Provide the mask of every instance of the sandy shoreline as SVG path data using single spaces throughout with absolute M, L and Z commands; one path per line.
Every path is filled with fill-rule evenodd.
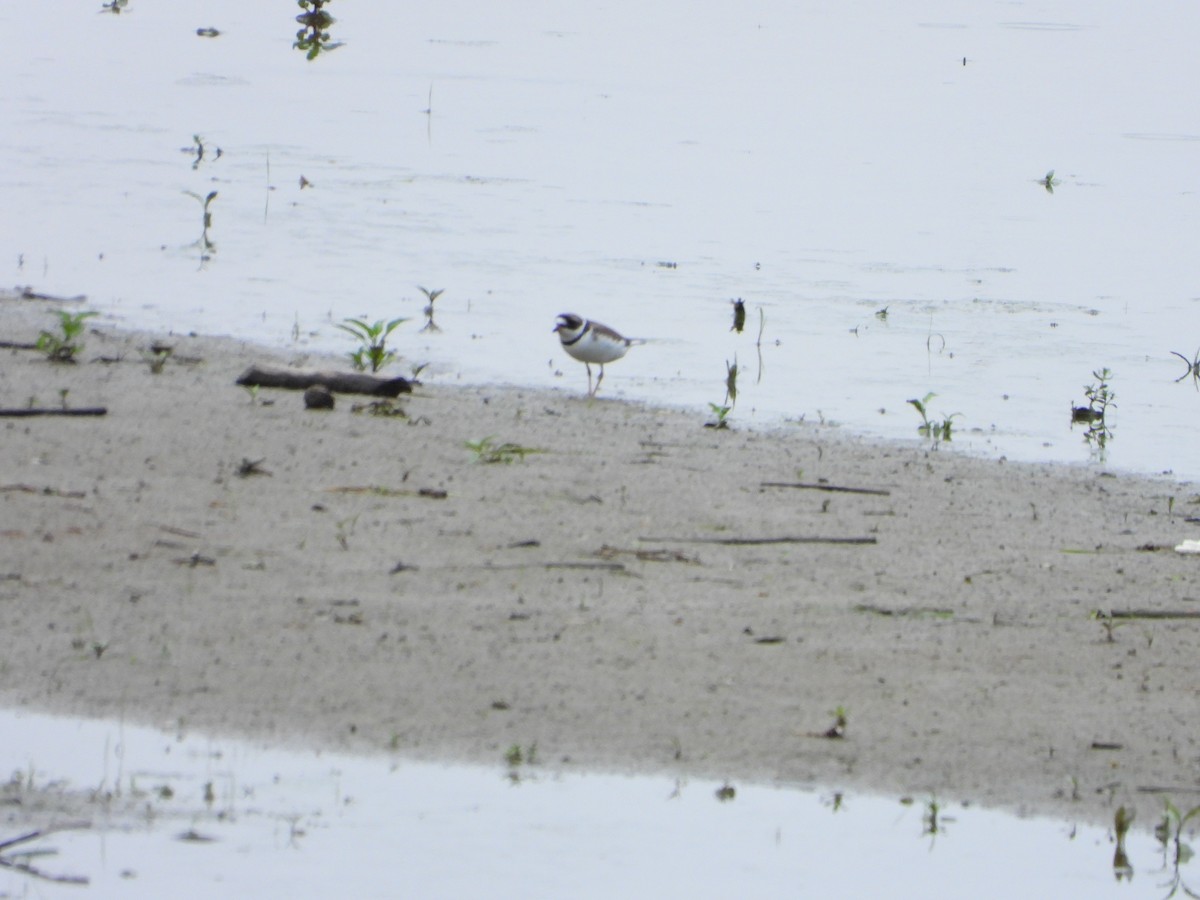
M 871 444 L 807 424 L 769 433 L 702 429 L 703 414 L 650 408 L 560 391 L 424 386 L 399 402 L 407 417 L 350 412 L 363 398 L 340 396 L 334 412 L 306 412 L 296 392 L 238 389 L 233 379 L 253 361 L 328 367 L 329 359 L 274 353 L 233 340 L 125 333 L 103 324 L 87 335 L 80 365 L 54 365 L 30 350 L 0 350 L 0 406 L 48 405 L 107 406 L 106 417 L 0 419 L 0 599 L 3 669 L 0 704 L 343 749 L 497 763 L 511 744 L 535 745 L 547 766 L 672 772 L 926 795 L 1108 822 L 1118 804 L 1134 805 L 1149 823 L 1167 795 L 1183 806 L 1200 798 L 1198 619 L 1124 618 L 1109 632 L 1091 611 L 1147 611 L 1169 616 L 1200 611 L 1200 559 L 1170 549 L 1200 534 L 1195 486 L 1086 469 L 980 460 L 918 446 Z M 30 341 L 51 322 L 51 304 L 0 297 L 0 340 Z M 464 444 L 489 436 L 539 451 L 511 464 L 482 464 Z M 158 338 L 176 349 L 162 372 L 154 375 L 138 350 Z M 839 706 L 848 714 L 844 738 L 822 738 Z M 864 489 L 860 492 L 769 486 L 797 482 Z M 259 460 L 266 474 L 239 476 L 242 460 Z

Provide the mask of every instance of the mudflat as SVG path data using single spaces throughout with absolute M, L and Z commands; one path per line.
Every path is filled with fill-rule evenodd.
M 231 339 L 129 332 L 104 324 L 89 328 L 76 364 L 54 363 L 32 349 L 0 349 L 0 407 L 105 407 L 104 416 L 0 417 L 0 704 L 350 751 L 498 763 L 511 745 L 535 746 L 542 764 L 567 768 L 666 772 L 928 796 L 1107 822 L 1122 803 L 1153 819 L 1165 797 L 1193 806 L 1200 791 L 1200 557 L 1174 552 L 1183 539 L 1200 537 L 1195 486 L 1079 468 L 971 458 L 943 445 L 869 443 L 811 423 L 762 430 L 702 428 L 704 414 L 584 397 L 580 391 L 422 385 L 383 410 L 369 398 L 338 394 L 335 410 L 307 411 L 297 391 L 238 388 L 234 379 L 252 363 L 328 369 L 346 361 L 275 351 Z M 0 297 L 0 339 L 28 343 L 53 323 L 54 303 Z M 172 349 L 159 373 L 147 361 L 155 341 Z

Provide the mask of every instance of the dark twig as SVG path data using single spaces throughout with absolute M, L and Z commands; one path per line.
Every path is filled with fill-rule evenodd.
M 402 393 L 411 393 L 414 382 L 402 377 L 384 378 L 358 372 L 351 373 L 327 371 L 303 371 L 254 365 L 247 369 L 236 381 L 238 385 L 246 387 L 258 386 L 263 387 L 303 390 L 315 384 L 323 384 L 335 393 L 361 394 L 378 396 L 395 397 Z
M 55 883 L 87 885 L 90 880 L 85 876 L 57 875 L 46 872 L 27 863 L 5 858 L 3 852 L 17 845 L 37 840 L 59 831 L 89 828 L 90 822 L 75 822 L 49 828 L 36 830 L 5 840 L 0 840 L 0 866 L 32 877 Z
M 24 484 L 11 484 L 9 485 L 0 485 L 0 492 L 7 492 L 12 491 L 73 499 L 82 499 L 88 495 L 83 491 L 66 491 L 50 487 L 40 488 Z M 3 845 L 0 845 L 1 850 Z
M 804 489 L 815 490 L 830 492 L 836 492 L 886 496 L 890 496 L 890 491 L 881 489 L 862 488 L 843 486 L 821 483 L 810 483 L 762 482 L 759 487 L 764 488 L 772 487 L 777 488 Z
M 787 536 L 762 538 L 706 538 L 655 536 L 638 536 L 640 541 L 660 543 L 699 543 L 738 546 L 785 544 L 842 544 L 855 545 L 876 544 L 878 540 L 874 536 L 860 537 Z
M 0 417 L 58 416 L 102 416 L 107 414 L 107 407 L 50 408 L 41 408 L 29 407 L 25 408 L 0 409 Z

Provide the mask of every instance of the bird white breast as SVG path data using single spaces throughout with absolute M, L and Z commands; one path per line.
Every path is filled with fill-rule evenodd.
M 578 360 L 590 363 L 597 363 L 601 364 L 614 361 L 621 358 L 626 354 L 629 344 L 623 339 L 615 339 L 593 329 L 589 329 L 580 340 L 572 344 L 564 344 L 564 348 L 569 355 Z

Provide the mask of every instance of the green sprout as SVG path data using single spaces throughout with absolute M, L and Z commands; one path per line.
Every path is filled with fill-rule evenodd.
M 364 371 L 369 367 L 372 372 L 376 372 L 396 358 L 396 353 L 387 349 L 386 344 L 388 338 L 395 329 L 408 319 L 403 317 L 390 320 L 380 320 L 370 323 L 362 319 L 348 318 L 335 326 L 356 338 L 360 344 L 359 348 L 347 354 L 357 370 Z
M 938 395 L 933 392 L 929 392 L 921 399 L 910 399 L 906 401 L 915 408 L 921 417 L 923 423 L 918 426 L 918 432 L 924 436 L 930 438 L 935 442 L 942 440 L 948 441 L 952 440 L 953 420 L 962 413 L 955 413 L 943 416 L 941 422 L 930 418 L 928 407 L 931 400 Z
M 704 427 L 721 430 L 730 428 L 727 418 L 732 410 L 732 406 L 723 405 L 709 402 L 709 407 L 716 418 L 712 421 L 706 422 Z
M 523 461 L 526 455 L 534 453 L 541 453 L 546 451 L 540 449 L 527 447 L 509 442 L 498 444 L 494 443 L 494 436 L 488 436 L 476 441 L 464 441 L 464 446 L 475 454 L 475 461 L 484 464 L 504 463 L 509 464 L 518 459 Z
M 1084 388 L 1084 393 L 1087 400 L 1087 406 L 1071 406 L 1071 424 L 1079 423 L 1088 425 L 1084 436 L 1085 442 L 1093 446 L 1103 460 L 1107 442 L 1113 437 L 1112 430 L 1106 422 L 1106 414 L 1110 408 L 1116 408 L 1115 395 L 1109 383 L 1114 377 L 1112 371 L 1105 367 L 1093 371 L 1092 375 L 1095 380 Z
M 40 333 L 36 343 L 37 349 L 46 355 L 47 359 L 54 362 L 74 362 L 76 355 L 83 347 L 82 341 L 78 340 L 84 331 L 86 319 L 98 315 L 95 311 L 73 313 L 59 310 L 56 314 L 59 319 L 60 334 L 56 334 L 50 331 L 44 330 Z

